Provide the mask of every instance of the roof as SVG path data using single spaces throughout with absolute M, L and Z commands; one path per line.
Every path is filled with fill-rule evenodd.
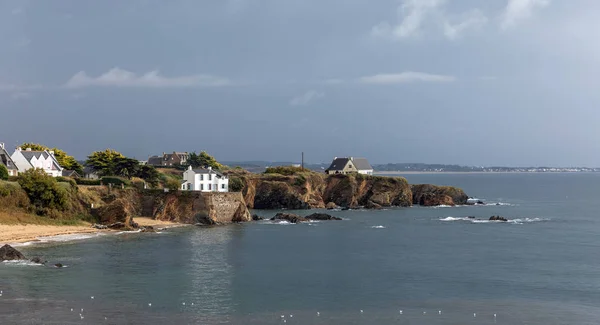
M 91 168 L 93 167 L 85 166 L 83 170 L 83 173 L 86 174 L 92 174 L 96 173 L 95 169 Z
M 12 159 L 10 154 L 1 146 L 0 147 L 0 164 L 4 165 L 10 170 L 15 170 L 18 168 L 17 167 Z
M 349 160 L 349 158 L 335 158 L 327 170 L 337 170 L 342 171 L 345 167 L 347 164 Z
M 78 177 L 80 176 L 76 171 L 72 170 L 63 170 L 62 172 L 62 176 L 65 177 Z
M 224 175 L 218 171 L 217 171 L 213 169 L 207 169 L 201 168 L 203 169 L 192 169 L 193 172 L 197 174 L 215 174 L 219 176 L 223 177 Z
M 149 158 L 147 164 L 152 165 L 161 165 L 162 163 L 162 159 L 164 158 L 157 156 L 153 156 Z
M 372 170 L 373 168 L 369 163 L 367 159 L 365 158 L 353 158 L 352 161 L 357 170 Z
M 51 157 L 53 163 L 58 170 L 62 170 L 63 169 L 60 165 L 56 159 L 56 157 L 52 155 L 46 150 L 42 151 L 26 150 L 19 150 L 19 151 L 27 161 L 27 162 L 31 163 L 31 161 L 34 157 L 39 160 L 41 156 L 45 159 L 49 157 Z

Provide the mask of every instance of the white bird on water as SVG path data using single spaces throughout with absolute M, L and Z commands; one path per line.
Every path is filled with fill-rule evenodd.
M 94 298 L 94 296 L 91 296 L 92 301 Z
M 292 318 L 293 318 L 293 315 L 291 313 L 289 317 Z
M 148 303 L 148 306 L 151 307 L 152 305 L 152 303 Z
M 476 313 L 475 314 L 474 312 L 473 317 L 476 317 Z
M 84 309 L 82 307 L 81 309 L 81 313 L 83 313 Z
M 363 313 L 363 310 L 361 308 L 360 313 Z
M 320 316 L 320 312 L 317 312 L 317 316 Z
M 440 311 L 439 309 L 438 314 L 441 315 L 442 313 L 441 309 Z
M 399 312 L 402 316 L 403 312 L 401 309 Z
M 184 302 L 181 304 L 185 306 L 187 304 Z

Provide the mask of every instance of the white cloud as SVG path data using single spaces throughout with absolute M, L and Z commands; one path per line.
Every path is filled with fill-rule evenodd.
M 304 94 L 296 97 L 290 100 L 289 104 L 292 106 L 303 106 L 307 105 L 311 102 L 319 99 L 324 97 L 325 95 L 324 93 L 315 91 L 316 90 L 309 90 Z
M 157 70 L 151 71 L 139 76 L 132 72 L 115 67 L 107 72 L 95 78 L 88 76 L 85 71 L 80 71 L 70 78 L 64 86 L 68 88 L 78 88 L 98 86 L 109 87 L 128 87 L 151 88 L 179 88 L 210 87 L 223 86 L 231 84 L 229 80 L 225 78 L 207 75 L 195 75 L 175 77 L 163 77 Z
M 444 35 L 449 39 L 453 40 L 461 37 L 461 34 L 467 30 L 470 29 L 480 28 L 488 22 L 488 18 L 483 14 L 483 12 L 477 9 L 473 9 L 461 15 L 459 23 L 451 24 L 450 22 L 446 21 L 444 25 Z
M 398 9 L 398 15 L 400 18 L 400 22 L 395 25 L 390 24 L 389 22 L 385 21 L 376 26 L 373 27 L 371 33 L 375 36 L 392 37 L 390 38 L 401 39 L 413 36 L 418 34 L 425 19 L 439 7 L 445 3 L 445 0 L 404 0 L 403 4 Z
M 420 72 L 413 72 L 409 71 L 395 74 L 380 74 L 369 76 L 362 77 L 358 79 L 358 82 L 368 84 L 397 84 L 401 83 L 424 82 L 452 82 L 457 79 L 453 76 L 441 75 L 424 73 Z
M 501 28 L 505 30 L 515 26 L 518 22 L 527 19 L 533 15 L 534 10 L 548 6 L 550 4 L 550 0 L 508 0 L 508 3 L 502 16 L 501 21 Z

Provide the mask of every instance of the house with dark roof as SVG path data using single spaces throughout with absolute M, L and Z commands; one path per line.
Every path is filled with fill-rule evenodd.
M 5 150 L 5 146 L 4 143 L 0 143 L 0 164 L 4 165 L 7 168 L 9 177 L 10 176 L 17 176 L 19 171 L 18 168 L 12 159 L 10 154 Z
M 65 177 L 75 178 L 79 178 L 81 177 L 77 171 L 72 170 L 68 170 L 64 169 L 62 171 L 62 176 Z
M 373 175 L 373 169 L 372 167 L 366 158 L 362 158 L 348 157 L 341 158 L 335 157 L 332 162 L 330 166 L 325 170 L 326 174 L 347 174 L 356 173 L 369 175 Z
M 38 168 L 44 170 L 49 175 L 55 177 L 62 176 L 63 168 L 59 164 L 54 155 L 54 151 L 48 150 L 38 151 L 34 151 L 29 148 L 22 150 L 22 148 L 18 147 L 11 157 L 18 169 L 20 173 L 33 168 Z
M 149 157 L 147 164 L 154 166 L 164 166 L 185 165 L 189 158 L 189 152 L 174 152 L 172 153 L 165 153 L 164 151 L 162 156 L 153 156 Z
M 228 192 L 228 184 L 229 180 L 227 176 L 216 170 L 213 170 L 211 167 L 198 169 L 194 169 L 190 165 L 183 175 L 183 180 L 181 184 L 181 190 L 191 191 L 214 192 Z

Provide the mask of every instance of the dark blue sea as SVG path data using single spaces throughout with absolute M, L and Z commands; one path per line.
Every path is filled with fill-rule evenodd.
M 0 324 L 365 324 L 525 324 L 536 325 L 559 324 L 600 324 L 600 174 L 406 174 L 409 182 L 460 186 L 470 195 L 486 201 L 488 206 L 422 208 L 397 208 L 379 211 L 335 211 L 330 213 L 345 219 L 304 224 L 271 223 L 267 221 L 210 228 L 189 227 L 166 229 L 157 234 L 127 233 L 86 238 L 60 237 L 52 241 L 17 247 L 29 256 L 39 256 L 68 266 L 61 269 L 0 262 Z M 507 223 L 486 221 L 493 214 L 511 219 Z M 276 211 L 259 211 L 263 216 L 271 217 Z M 315 211 L 297 211 L 305 215 Z

